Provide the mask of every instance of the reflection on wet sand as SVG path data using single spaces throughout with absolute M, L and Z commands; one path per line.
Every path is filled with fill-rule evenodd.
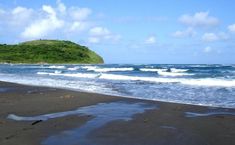
M 64 131 L 56 135 L 52 136 L 51 136 L 42 142 L 42 144 L 47 145 L 65 145 L 80 144 L 87 145 L 92 144 L 86 137 L 90 132 L 112 121 L 119 120 L 127 121 L 131 120 L 133 115 L 140 113 L 144 113 L 147 110 L 154 109 L 157 107 L 144 103 L 133 103 L 117 102 L 114 102 L 110 103 L 98 103 L 100 104 L 84 107 L 82 107 L 76 110 L 63 112 L 54 113 L 42 115 L 31 117 L 23 117 L 12 114 L 8 115 L 8 119 L 11 119 L 19 121 L 31 121 L 42 120 L 47 121 L 45 120 L 72 115 L 90 115 L 95 117 L 89 121 L 81 127 L 70 130 Z

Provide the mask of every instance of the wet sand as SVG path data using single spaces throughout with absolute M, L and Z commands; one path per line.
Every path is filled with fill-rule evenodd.
M 152 145 L 235 145 L 235 109 L 230 109 L 203 107 L 199 106 L 168 103 L 153 101 L 148 101 L 133 99 L 90 93 L 79 92 L 67 90 L 43 87 L 37 87 L 21 85 L 10 83 L 0 82 L 0 145 L 32 145 L 49 144 L 44 141 L 53 136 L 68 135 L 78 129 L 83 128 L 93 120 L 93 127 L 85 136 L 88 141 L 83 144 L 86 145 Z M 10 114 L 14 114 L 20 116 L 34 116 L 52 113 L 76 110 L 79 108 L 95 105 L 99 103 L 108 104 L 116 103 L 117 102 L 127 104 L 144 103 L 145 106 L 156 106 L 151 109 L 146 110 L 140 113 L 136 113 L 129 119 L 125 120 L 118 118 L 115 120 L 109 120 L 101 125 L 94 121 L 98 117 L 94 114 L 76 115 L 65 116 L 38 122 L 32 121 L 17 121 L 6 118 Z M 72 144 L 68 138 L 66 145 Z M 76 141 L 74 144 L 82 145 Z M 115 108 L 108 108 L 114 111 Z M 107 114 L 106 118 L 111 115 Z

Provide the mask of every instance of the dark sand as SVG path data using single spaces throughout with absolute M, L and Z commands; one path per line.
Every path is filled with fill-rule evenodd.
M 43 121 L 33 125 L 31 124 L 35 121 L 16 121 L 7 119 L 8 114 L 13 114 L 25 116 L 32 116 L 44 114 L 74 110 L 80 107 L 94 105 L 98 103 L 104 103 L 121 101 L 128 103 L 143 102 L 148 104 L 157 106 L 156 109 L 149 110 L 144 113 L 134 115 L 131 120 L 128 121 L 118 120 L 110 122 L 97 129 L 91 131 L 87 137 L 92 144 L 99 145 L 235 145 L 235 115 L 215 115 L 200 117 L 186 117 L 184 112 L 199 112 L 203 113 L 208 112 L 228 112 L 235 113 L 235 109 L 230 109 L 214 108 L 168 103 L 153 101 L 148 101 L 96 94 L 90 93 L 78 92 L 60 89 L 19 85 L 10 83 L 0 82 L 0 145 L 40 145 L 47 137 L 58 134 L 61 132 L 81 127 L 95 117 L 90 115 L 81 116 L 75 115 L 53 119 L 47 121 Z

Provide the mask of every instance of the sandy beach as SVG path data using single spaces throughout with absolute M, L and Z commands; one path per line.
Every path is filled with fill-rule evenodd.
M 116 1 L 100 0 L 0 0 L 0 145 L 235 145 L 235 16 L 232 12 L 235 6 L 235 0 L 202 1 L 196 0 L 120 0 Z
M 216 108 L 160 102 L 156 101 L 149 101 L 97 94 L 81 92 L 52 88 L 20 85 L 11 83 L 0 82 L 0 145 L 37 145 L 46 144 L 57 145 L 56 140 L 61 144 L 72 145 L 76 144 L 93 145 L 235 145 L 235 109 Z M 28 117 L 75 110 L 80 108 L 87 109 L 91 109 L 91 113 L 78 114 L 52 118 L 45 120 L 17 121 L 6 117 L 11 114 Z M 103 103 L 99 107 L 105 106 L 108 108 L 103 108 L 104 112 L 96 112 L 96 108 L 99 103 Z M 101 118 L 98 114 L 100 113 L 103 115 Z M 132 109 L 127 106 L 134 106 Z M 107 109 L 112 110 L 106 113 Z M 84 134 L 79 136 L 79 133 Z M 115 113 L 119 114 L 115 116 Z

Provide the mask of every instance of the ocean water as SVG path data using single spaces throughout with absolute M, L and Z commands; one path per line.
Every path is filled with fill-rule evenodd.
M 179 65 L 169 64 L 165 65 L 161 64 L 115 64 L 93 65 L 22 65 L 0 64 L 0 81 L 14 82 L 16 83 L 40 86 L 44 86 L 64 88 L 81 91 L 85 91 L 106 94 L 151 100 L 156 100 L 161 101 L 208 106 L 230 108 L 235 108 L 235 65 Z

